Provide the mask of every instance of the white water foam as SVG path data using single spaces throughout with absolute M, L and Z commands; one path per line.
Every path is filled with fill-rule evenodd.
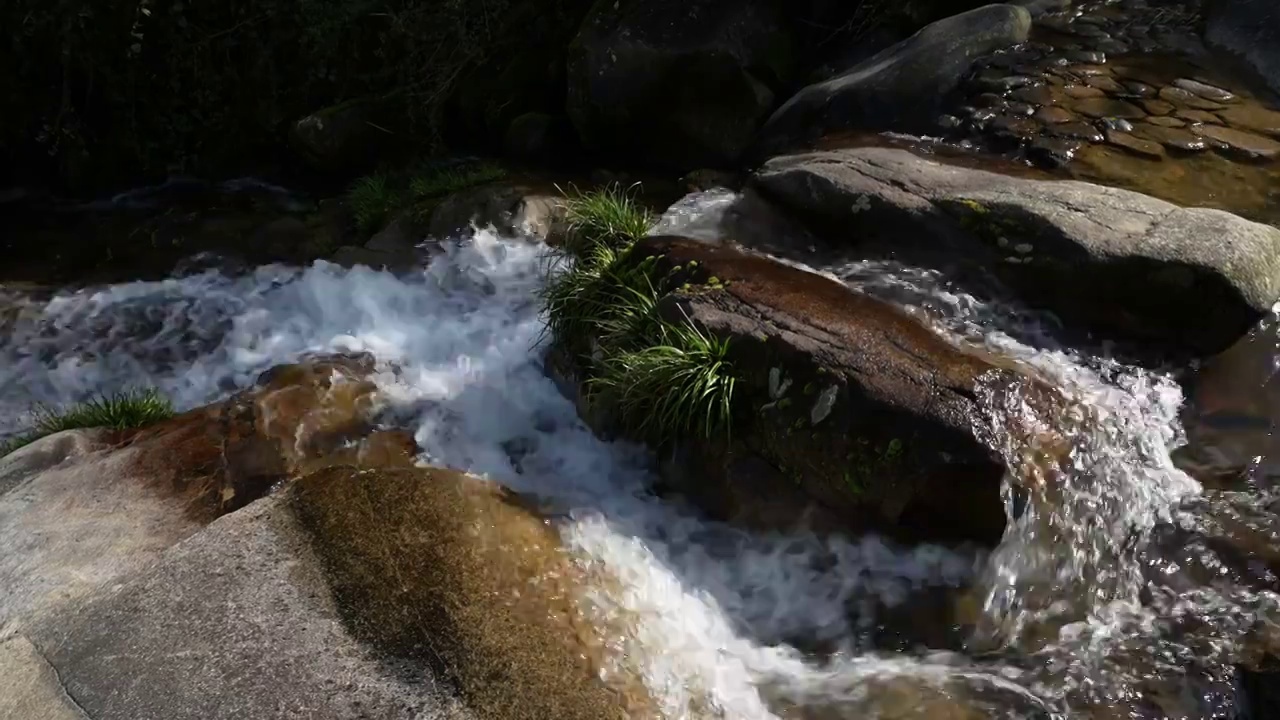
M 177 280 L 120 285 L 66 294 L 24 308 L 0 357 L 0 430 L 17 430 L 23 409 L 33 402 L 64 404 L 98 393 L 149 384 L 161 388 L 186 409 L 250 384 L 260 372 L 308 353 L 367 351 L 378 357 L 388 423 L 414 428 L 426 462 L 469 470 L 551 499 L 568 513 L 564 533 L 569 544 L 622 579 L 620 594 L 594 598 L 598 613 L 627 619 L 632 632 L 619 640 L 671 718 L 795 718 L 794 708 L 816 703 L 871 711 L 866 688 L 886 678 L 942 686 L 970 677 L 1011 697 L 1030 697 L 1013 679 L 957 661 L 943 664 L 867 654 L 856 626 L 871 617 L 851 618 L 850 609 L 894 605 L 920 586 L 958 586 L 970 578 L 977 558 L 936 548 L 899 549 L 875 538 L 856 540 L 748 533 L 705 521 L 647 494 L 651 461 L 640 447 L 595 439 L 543 371 L 537 340 L 542 325 L 534 293 L 542 281 L 541 245 L 479 232 L 472 241 L 453 245 L 418 276 L 405 278 L 364 268 L 347 270 L 322 262 L 303 270 L 269 266 L 235 279 L 212 271 Z M 834 660 L 815 660 L 788 644 L 797 637 L 835 647 Z
M 1060 324 L 1051 314 L 982 300 L 956 287 L 943 273 L 884 260 L 844 262 L 822 257 L 803 235 L 792 237 L 788 257 L 778 259 L 894 302 L 951 339 L 1012 359 L 1065 394 L 1069 410 L 1049 415 L 1018 388 L 983 398 L 993 426 L 985 428 L 987 441 L 1012 468 L 1024 467 L 1038 448 L 1025 445 L 1026 432 L 1011 432 L 1010 428 L 1031 428 L 1061 441 L 1059 461 L 1034 463 L 1042 479 L 988 562 L 980 582 L 988 594 L 973 646 L 1010 649 L 1033 656 L 1033 670 L 1022 678 L 1062 711 L 1074 704 L 1105 705 L 1131 700 L 1171 677 L 1176 685 L 1198 662 L 1209 676 L 1222 674 L 1214 665 L 1232 662 L 1260 614 L 1269 613 L 1275 623 L 1276 594 L 1221 582 L 1187 589 L 1185 577 L 1170 585 L 1192 565 L 1222 566 L 1209 548 L 1178 564 L 1151 547 L 1154 529 L 1172 526 L 1208 536 L 1224 534 L 1200 513 L 1186 508 L 1200 499 L 1201 485 L 1174 465 L 1170 452 L 1186 440 L 1178 418 L 1183 395 L 1172 375 L 1139 369 L 1112 359 L 1106 347 L 1087 352 L 1064 346 L 1056 339 Z M 662 219 L 666 233 L 687 228 L 704 240 L 741 237 L 740 228 L 758 219 L 775 226 L 771 212 L 752 199 L 721 189 L 688 196 Z M 788 244 L 765 241 L 759 245 L 771 249 Z M 1260 499 L 1251 497 L 1244 504 L 1254 508 Z M 1004 488 L 1011 508 L 1013 487 Z

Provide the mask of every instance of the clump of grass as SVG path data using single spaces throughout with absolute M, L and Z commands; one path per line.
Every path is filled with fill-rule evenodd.
M 627 247 L 647 234 L 654 221 L 654 215 L 636 199 L 635 192 L 640 186 L 635 184 L 626 190 L 615 184 L 599 190 L 583 192 L 571 187 L 569 191 L 560 190 L 565 199 L 567 234 L 564 251 L 578 258 L 590 252 L 593 247 L 603 244 L 618 248 Z
M 622 350 L 608 357 L 601 363 L 599 374 L 588 382 L 593 392 L 602 392 L 611 400 L 623 425 L 637 436 L 660 444 L 694 434 L 707 439 L 730 431 L 733 393 L 736 382 L 728 355 L 729 343 L 699 329 L 690 322 L 664 324 L 660 342 L 633 350 Z
M 543 288 L 542 297 L 547 318 L 545 330 L 561 347 L 583 360 L 599 361 L 603 348 L 631 346 L 654 334 L 660 323 L 657 314 L 658 291 L 651 276 L 656 257 L 632 264 L 628 256 L 629 249 L 618 250 L 608 245 L 597 245 L 561 274 L 551 279 Z
M 400 194 L 384 174 L 378 173 L 373 175 L 362 177 L 354 182 L 347 193 L 347 201 L 351 208 L 358 228 L 361 232 L 368 233 L 376 231 L 393 211 L 398 208 L 402 201 Z
M 0 446 L 0 457 L 44 437 L 66 430 L 93 428 L 107 428 L 117 430 L 135 429 L 170 418 L 174 415 L 174 408 L 168 399 L 154 389 L 145 389 L 102 395 L 59 411 L 45 406 L 37 406 L 33 412 L 33 427 L 27 432 Z
M 507 171 L 500 166 L 487 163 L 482 163 L 470 167 L 446 169 L 413 177 L 410 182 L 410 193 L 416 198 L 420 199 L 437 197 L 454 193 L 473 187 L 502 179 L 507 176 Z
M 727 355 L 729 343 L 698 328 L 689 321 L 673 322 L 663 319 L 658 311 L 659 302 L 670 288 L 666 278 L 657 277 L 655 256 L 640 260 L 632 256 L 634 243 L 648 233 L 653 217 L 629 192 L 614 186 L 601 191 L 565 194 L 570 230 L 567 242 L 556 251 L 558 259 L 568 262 L 568 269 L 550 278 L 542 293 L 547 315 L 546 331 L 560 348 L 572 354 L 585 372 L 589 395 L 607 402 L 628 434 L 661 445 L 695 434 L 708 438 L 730 430 L 735 377 Z

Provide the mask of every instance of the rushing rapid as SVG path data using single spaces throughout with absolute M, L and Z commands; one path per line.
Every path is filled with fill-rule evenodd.
M 858 288 L 891 297 L 958 341 L 983 345 L 1025 363 L 1063 389 L 1080 410 L 1066 417 L 1040 417 L 1015 394 L 985 398 L 995 417 L 1044 424 L 1068 439 L 1071 450 L 1040 497 L 1029 498 L 992 554 L 930 546 L 902 547 L 881 539 L 749 532 L 701 519 L 693 510 L 648 494 L 656 461 L 640 446 L 596 439 L 544 371 L 538 289 L 545 278 L 545 246 L 480 230 L 471 238 L 450 243 L 424 270 L 408 276 L 319 262 L 308 268 L 264 267 L 234 278 L 213 270 L 159 282 L 134 283 L 7 300 L 9 338 L 0 349 L 0 436 L 19 431 L 32 403 L 66 404 L 96 393 L 150 384 L 186 409 L 249 385 L 260 372 L 310 352 L 369 351 L 379 360 L 383 423 L 413 429 L 425 463 L 463 469 L 545 497 L 561 510 L 563 536 L 585 561 L 600 564 L 621 582 L 594 590 L 589 609 L 603 622 L 626 630 L 618 641 L 630 670 L 641 675 L 669 718 L 837 718 L 891 715 L 947 702 L 993 717 L 1075 717 L 1098 705 L 1126 701 L 1154 682 L 1184 682 L 1188 655 L 1205 667 L 1230 660 L 1258 613 L 1275 607 L 1274 596 L 1237 587 L 1202 585 L 1183 592 L 1184 568 L 1167 569 L 1157 541 L 1162 527 L 1202 533 L 1202 516 L 1189 509 L 1200 496 L 1201 486 L 1172 464 L 1169 452 L 1184 440 L 1176 417 L 1183 398 L 1173 379 L 1055 345 L 1035 315 L 992 305 L 955 290 L 937 273 L 877 261 L 815 268 Z M 878 647 L 873 630 L 896 608 L 932 591 L 974 594 L 979 617 L 967 647 L 903 653 Z M 662 221 L 664 231 L 704 223 L 733 202 L 714 193 Z M 992 445 L 1015 468 L 1024 450 L 998 424 L 986 430 Z

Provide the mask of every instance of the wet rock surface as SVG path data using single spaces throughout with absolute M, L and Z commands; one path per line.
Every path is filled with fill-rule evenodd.
M 1133 192 L 1084 183 L 1025 179 L 945 165 L 896 149 L 860 148 L 774 159 L 753 180 L 761 193 L 832 237 L 859 243 L 884 242 L 901 258 L 916 257 L 958 266 L 976 262 L 1004 281 L 1031 304 L 1050 308 L 1064 319 L 1121 340 L 1143 339 L 1208 355 L 1226 348 L 1267 312 L 1280 291 L 1280 230 L 1216 210 L 1180 207 Z
M 591 574 L 578 566 L 532 503 L 488 482 L 450 471 L 411 469 L 417 448 L 411 436 L 370 425 L 372 358 L 331 354 L 264 372 L 255 388 L 136 432 L 72 431 L 44 438 L 0 460 L 0 532 L 7 551 L 0 560 L 0 668 L 6 672 L 0 716 L 43 719 L 166 720 L 181 718 L 469 718 L 618 718 L 652 716 L 642 684 L 617 668 L 605 683 L 598 674 L 613 665 L 599 628 L 580 616 L 576 598 Z
M 639 256 L 660 255 L 660 267 L 698 266 L 686 280 L 695 287 L 713 276 L 724 284 L 724 290 L 677 292 L 663 301 L 672 317 L 687 317 L 717 335 L 730 338 L 738 391 L 753 412 L 743 420 L 734 449 L 699 448 L 692 453 L 748 464 L 754 454 L 779 472 L 763 478 L 753 504 L 745 492 L 712 487 L 694 488 L 693 496 L 711 500 L 717 515 L 758 515 L 752 505 L 805 507 L 803 500 L 789 497 L 788 484 L 796 482 L 806 498 L 832 516 L 815 519 L 831 528 L 833 517 L 856 529 L 859 517 L 914 541 L 930 538 L 992 542 L 1002 530 L 1005 515 L 997 494 L 1003 467 L 973 433 L 985 421 L 975 398 L 979 387 L 998 387 L 1016 382 L 1022 377 L 1014 366 L 975 350 L 954 346 L 893 305 L 849 289 L 839 282 L 738 249 L 680 238 L 654 236 L 636 246 Z M 718 473 L 727 484 L 737 482 L 731 467 Z M 718 475 L 693 473 L 695 484 Z M 970 510 L 961 516 L 948 510 L 958 505 Z
M 978 60 L 943 112 L 948 140 L 1018 157 L 1066 176 L 1129 188 L 1184 205 L 1214 206 L 1274 224 L 1279 223 L 1280 153 L 1280 97 L 1262 81 L 1266 77 L 1205 46 L 1197 31 L 1203 21 L 1197 3 L 1120 0 L 1113 2 L 1081 2 L 1068 9 L 1047 12 L 1035 22 L 1029 41 Z M 1072 145 L 1046 148 L 1046 140 L 1070 138 Z M 1249 9 L 1240 14 L 1273 12 Z
M 1027 10 L 1013 5 L 991 5 L 935 22 L 906 40 L 883 51 L 828 80 L 802 89 L 773 113 L 755 141 L 754 156 L 762 159 L 828 132 L 851 129 L 917 131 L 933 127 L 941 97 L 952 90 L 976 57 L 1025 40 L 1031 24 Z

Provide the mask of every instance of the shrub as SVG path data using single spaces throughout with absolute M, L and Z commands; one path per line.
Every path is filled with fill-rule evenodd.
M 174 410 L 170 401 L 153 388 L 99 396 L 61 411 L 54 410 L 44 406 L 37 406 L 33 413 L 34 417 L 33 427 L 27 432 L 0 446 L 0 457 L 44 437 L 66 430 L 92 428 L 108 428 L 116 430 L 127 430 L 146 426 L 173 417 Z

